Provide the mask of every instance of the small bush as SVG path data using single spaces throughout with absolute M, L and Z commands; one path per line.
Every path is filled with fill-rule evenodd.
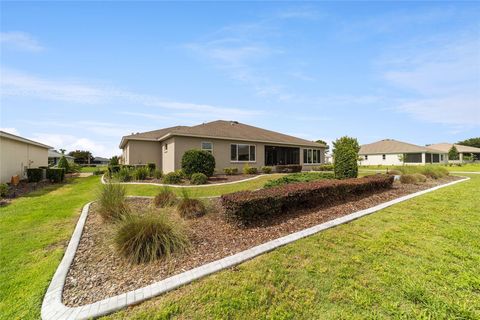
M 168 216 L 164 213 L 160 214 L 149 214 L 145 216 L 132 216 L 123 221 L 116 232 L 115 241 L 117 251 L 129 261 L 137 264 L 151 262 L 161 258 L 172 254 L 186 251 L 190 244 L 189 240 L 181 225 Z
M 258 172 L 257 168 L 255 167 L 251 167 L 247 164 L 245 164 L 243 168 L 243 173 L 246 174 L 257 174 Z
M 194 173 L 193 175 L 192 173 L 190 180 L 191 184 L 198 185 L 206 184 L 208 179 L 208 178 L 205 174 L 201 173 Z
M 163 175 L 162 180 L 163 183 L 168 184 L 179 184 L 182 180 L 182 176 L 180 173 L 176 172 L 170 172 L 170 173 Z
M 118 220 L 123 218 L 127 216 L 130 211 L 126 203 L 125 199 L 125 195 L 126 191 L 123 185 L 110 183 L 102 185 L 98 200 L 99 206 L 100 206 L 99 211 L 100 214 L 105 221 Z
M 369 192 L 381 190 L 390 188 L 393 183 L 394 177 L 389 175 L 374 175 L 369 177 L 341 180 L 327 180 L 289 184 L 282 186 L 266 189 L 262 189 L 254 191 L 243 191 L 222 195 L 220 199 L 225 214 L 228 220 L 241 224 L 247 224 L 253 221 L 269 215 L 278 215 L 293 209 L 313 207 L 326 202 L 342 200 L 351 195 L 360 195 Z
M 72 162 L 70 162 L 69 165 L 69 170 L 65 172 L 68 173 L 76 173 L 81 172 L 82 166 L 79 164 Z
M 153 177 L 156 179 L 161 179 L 163 174 L 162 175 L 162 171 L 159 169 L 155 169 L 153 173 Z
M 394 175 L 401 175 L 401 171 L 393 169 L 394 170 L 388 170 L 387 174 Z
M 140 166 L 133 170 L 132 175 L 133 179 L 138 181 L 141 180 L 146 180 L 149 175 L 150 175 L 150 171 L 148 167 L 144 166 Z
M 154 203 L 155 207 L 166 207 L 175 205 L 175 204 L 177 200 L 176 196 L 174 192 L 168 188 L 164 187 L 155 197 L 154 199 Z
M 268 174 L 272 173 L 272 167 L 268 166 L 263 166 L 262 165 L 261 170 L 263 174 Z
M 118 166 L 119 164 L 119 158 L 118 156 L 114 156 L 110 159 L 109 164 L 109 166 Z
M 334 166 L 331 164 L 323 164 L 321 165 L 312 167 L 312 170 L 315 171 L 332 171 L 334 170 Z
M 427 177 L 423 175 L 418 173 L 413 173 L 415 174 L 404 174 L 400 176 L 400 182 L 403 184 L 415 184 L 422 183 L 426 182 Z
M 147 163 L 147 167 L 150 173 L 149 175 L 153 175 L 153 171 L 154 172 L 156 168 L 156 164 L 154 163 Z
M 9 190 L 9 186 L 5 183 L 1 183 L 0 186 L 0 197 L 6 197 L 7 194 Z
M 103 170 L 97 167 L 93 172 L 93 175 L 103 175 L 105 172 L 105 170 Z
M 326 172 L 306 172 L 302 173 L 295 173 L 284 176 L 280 178 L 268 181 L 264 186 L 264 188 L 268 188 L 294 183 L 307 182 L 326 179 L 334 179 L 334 174 Z
M 124 166 L 120 168 L 118 172 L 114 174 L 114 177 L 118 179 L 118 181 L 123 182 L 128 182 L 130 181 L 132 177 L 130 168 L 126 166 Z
M 278 173 L 292 173 L 301 172 L 302 170 L 302 166 L 300 165 L 276 165 L 275 167 L 275 171 Z
M 202 216 L 206 214 L 206 208 L 204 204 L 201 200 L 197 199 L 190 198 L 185 188 L 182 191 L 182 197 L 179 201 L 177 205 L 177 210 L 180 216 L 187 219 L 198 217 Z
M 118 172 L 119 172 L 122 167 L 123 166 L 117 165 L 109 165 L 108 168 L 107 168 L 110 175 L 114 174 Z
M 187 150 L 182 157 L 181 165 L 182 169 L 188 178 L 195 173 L 202 173 L 209 177 L 213 175 L 215 167 L 215 160 L 214 156 L 210 153 L 206 151 L 198 150 Z
M 417 183 L 423 183 L 427 181 L 427 177 L 425 175 L 417 173 L 413 174 L 415 177 L 417 181 Z
M 40 182 L 43 178 L 43 170 L 45 169 L 37 168 L 28 168 L 27 171 L 27 176 L 28 182 Z
M 64 181 L 65 174 L 65 170 L 62 168 L 50 168 L 46 169 L 46 178 L 51 182 L 57 183 L 60 182 Z
M 238 174 L 238 168 L 230 167 L 228 168 L 224 168 L 223 170 L 226 175 L 234 175 Z

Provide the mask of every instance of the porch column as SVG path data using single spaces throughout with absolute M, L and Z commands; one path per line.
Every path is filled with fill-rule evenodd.
M 426 162 L 426 154 L 424 153 L 422 153 L 422 164 L 425 164 Z
M 460 163 L 463 163 L 463 153 L 459 153 L 459 157 Z

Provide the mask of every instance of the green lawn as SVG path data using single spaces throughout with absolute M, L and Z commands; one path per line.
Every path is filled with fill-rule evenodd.
M 444 318 L 471 319 L 480 317 L 480 210 L 478 206 L 478 191 L 480 187 L 480 176 L 472 176 L 472 180 L 406 202 L 353 222 L 292 244 L 227 271 L 214 275 L 130 309 L 107 317 L 107 319 L 222 318 L 325 318 Z M 38 319 L 43 295 L 61 259 L 83 204 L 94 199 L 100 177 L 93 177 L 79 178 L 64 186 L 46 189 L 15 200 L 10 205 L 0 208 L 0 319 Z M 216 187 L 194 188 L 195 195 L 210 195 L 220 192 Z M 140 189 L 142 193 L 155 193 L 155 189 Z M 264 182 L 257 184 L 248 184 L 250 188 L 260 187 Z M 246 188 L 238 184 L 227 188 Z
M 229 184 L 221 186 L 201 187 L 192 187 L 186 188 L 190 196 L 195 197 L 216 196 L 237 191 L 246 190 L 251 190 L 261 188 L 267 181 L 281 177 L 283 174 L 270 174 L 251 180 L 245 182 L 241 182 L 233 184 Z M 151 196 L 155 196 L 163 187 L 158 186 L 140 185 L 126 185 L 128 195 Z M 181 195 L 182 191 L 181 188 L 171 188 L 177 195 Z
M 206 278 L 140 305 L 104 318 L 106 319 L 215 319 L 219 318 L 244 319 L 480 319 L 480 208 L 478 204 L 478 191 L 480 187 L 480 176 L 472 176 L 472 180 L 443 189 L 386 209 L 369 216 L 299 241 L 234 268 Z
M 464 164 L 461 166 L 450 166 L 442 165 L 443 168 L 444 166 L 447 170 L 451 171 L 466 172 L 480 172 L 480 163 L 467 163 L 469 164 Z M 383 171 L 387 169 L 391 169 L 395 167 L 396 166 L 371 165 L 373 166 L 360 166 L 359 169 L 361 171 L 365 169 L 370 170 L 374 170 Z
M 81 172 L 94 172 L 98 170 L 102 170 L 106 171 L 107 170 L 107 166 L 99 166 L 101 165 L 94 167 L 82 167 L 80 171 Z

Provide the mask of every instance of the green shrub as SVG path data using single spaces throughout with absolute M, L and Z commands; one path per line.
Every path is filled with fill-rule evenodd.
M 387 174 L 394 175 L 401 175 L 401 171 L 393 169 L 394 170 L 388 170 Z
M 43 170 L 45 169 L 37 168 L 28 168 L 27 171 L 27 176 L 28 182 L 40 182 L 43 178 Z
M 69 171 L 65 173 L 76 173 L 81 172 L 82 166 L 79 164 L 73 162 L 69 162 Z
M 451 160 L 458 160 L 459 158 L 459 154 L 457 149 L 455 145 L 452 145 L 448 152 L 448 159 Z
M 276 165 L 275 167 L 275 171 L 278 173 L 292 173 L 301 172 L 302 170 L 302 166 L 300 165 Z
M 0 186 L 0 197 L 6 197 L 7 194 L 9 190 L 9 186 L 5 183 L 1 183 Z
M 166 207 L 175 205 L 177 198 L 174 192 L 165 186 L 155 197 L 154 200 L 154 205 L 157 207 Z
M 153 175 L 154 172 L 156 168 L 156 164 L 154 163 L 147 163 L 147 166 L 150 173 L 149 175 Z
M 103 175 L 105 172 L 105 170 L 103 170 L 97 167 L 93 172 L 93 175 Z
M 156 179 L 161 179 L 162 177 L 162 171 L 159 169 L 155 169 L 153 173 L 153 177 Z
M 70 165 L 68 161 L 65 156 L 62 156 L 59 160 L 59 161 L 57 165 L 58 168 L 63 168 L 65 171 L 65 173 L 70 173 Z
M 358 166 L 357 162 L 359 157 L 358 154 L 360 148 L 357 139 L 345 136 L 340 138 L 333 142 L 334 150 L 333 148 L 334 166 L 334 171 L 336 179 L 356 178 L 358 174 Z
M 417 180 L 417 183 L 423 183 L 427 181 L 427 177 L 425 175 L 417 173 L 414 173 L 416 174 L 412 174 L 414 175 L 416 180 Z
M 442 178 L 449 175 L 449 172 L 445 167 L 436 165 L 418 165 L 416 166 L 404 166 L 394 167 L 396 168 L 394 169 L 399 171 L 403 174 L 411 174 L 418 173 L 426 176 L 430 178 L 435 179 Z
M 141 180 L 146 180 L 149 175 L 150 175 L 150 171 L 148 167 L 142 166 L 140 166 L 133 170 L 132 175 L 133 179 L 138 181 Z
M 164 213 L 159 214 L 151 213 L 145 216 L 131 216 L 121 223 L 115 235 L 115 243 L 118 253 L 132 263 L 147 263 L 172 254 L 186 251 L 190 244 L 189 240 L 182 226 Z
M 229 168 L 224 168 L 223 170 L 226 175 L 234 175 L 238 174 L 238 168 L 232 167 L 227 167 Z
M 60 182 L 64 181 L 65 171 L 63 168 L 49 168 L 47 169 L 46 170 L 46 178 L 51 182 L 57 183 Z
M 412 174 L 404 174 L 400 176 L 400 182 L 403 184 L 415 184 L 422 183 L 426 182 L 427 177 L 424 175 L 418 173 L 414 173 Z
M 208 179 L 208 178 L 205 174 L 201 173 L 194 173 L 193 175 L 192 173 L 190 180 L 191 184 L 198 185 L 206 184 Z
M 98 199 L 99 207 L 99 212 L 102 217 L 105 221 L 109 221 L 118 220 L 125 218 L 130 212 L 129 208 L 126 203 L 126 197 L 125 199 L 126 190 L 123 185 L 110 183 L 102 185 Z
M 108 169 L 109 174 L 112 175 L 118 172 L 119 172 L 122 167 L 123 166 L 117 165 L 109 165 L 107 169 Z
M 187 177 L 189 177 L 195 173 L 202 173 L 209 177 L 213 175 L 215 167 L 215 160 L 214 156 L 210 153 L 206 151 L 198 150 L 187 150 L 182 157 L 181 165 L 182 169 Z
M 198 217 L 202 216 L 206 214 L 206 208 L 203 202 L 198 199 L 190 198 L 186 190 L 187 189 L 182 189 L 182 198 L 178 202 L 177 206 L 177 210 L 180 216 L 187 219 Z
M 114 177 L 119 180 L 117 181 L 124 182 L 128 182 L 130 181 L 132 177 L 130 168 L 126 166 L 124 166 L 120 168 L 119 171 L 114 174 Z
M 392 187 L 394 177 L 390 175 L 374 175 L 360 178 L 341 180 L 326 180 L 289 184 L 273 188 L 254 190 L 256 191 L 243 191 L 222 195 L 220 199 L 222 207 L 227 219 L 236 223 L 243 224 L 249 224 L 249 223 L 267 216 L 278 215 L 293 209 L 300 209 L 317 206 L 326 202 L 337 201 L 341 201 L 350 195 L 361 195 L 369 192 L 387 189 Z
M 323 164 L 321 165 L 312 167 L 312 170 L 315 171 L 332 171 L 334 170 L 334 166 L 331 164 Z
M 119 160 L 118 156 L 114 156 L 110 159 L 109 166 L 118 166 L 119 164 Z
M 262 165 L 261 170 L 263 174 L 268 174 L 272 173 L 272 167 L 270 166 L 263 166 Z
M 243 168 L 243 173 L 246 174 L 256 174 L 258 173 L 258 169 L 255 167 L 250 167 L 249 164 L 246 163 Z
M 162 178 L 162 182 L 166 184 L 177 184 L 181 183 L 182 179 L 182 175 L 180 173 L 176 172 L 172 172 L 165 174 Z
M 334 174 L 327 172 L 304 172 L 302 173 L 295 173 L 284 176 L 280 178 L 268 181 L 264 186 L 264 188 L 268 188 L 294 183 L 307 182 L 319 180 L 330 179 L 334 179 Z

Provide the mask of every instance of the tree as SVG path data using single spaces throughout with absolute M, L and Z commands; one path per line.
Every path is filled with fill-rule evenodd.
M 67 149 L 59 149 L 62 155 L 64 155 L 66 150 Z
M 320 139 L 315 142 L 317 143 L 324 144 L 326 146 L 325 149 L 325 153 L 328 153 L 330 149 L 330 146 L 323 140 Z
M 86 164 L 90 164 L 93 160 L 93 158 L 91 152 L 87 151 L 79 150 L 75 150 L 77 151 L 72 151 L 67 155 L 74 157 L 75 160 L 74 161 L 75 163 Z
M 112 166 L 117 165 L 119 165 L 119 160 L 118 156 L 114 156 L 110 159 L 110 163 L 108 163 Z
M 458 142 L 457 144 L 467 146 L 475 147 L 480 148 L 480 137 L 475 137 L 477 138 L 473 138 L 467 139 L 463 141 Z
M 357 139 L 351 137 L 345 136 L 340 138 L 333 142 L 334 171 L 335 178 L 340 179 L 352 178 L 356 178 L 358 174 L 358 153 L 360 149 Z
M 452 146 L 449 151 L 448 154 L 449 161 L 450 160 L 458 160 L 459 158 L 459 154 L 457 149 L 454 144 L 453 146 L 452 144 Z
M 65 156 L 62 156 L 59 160 L 58 164 L 58 168 L 63 168 L 65 173 L 69 173 L 70 171 L 70 165 L 67 160 Z

